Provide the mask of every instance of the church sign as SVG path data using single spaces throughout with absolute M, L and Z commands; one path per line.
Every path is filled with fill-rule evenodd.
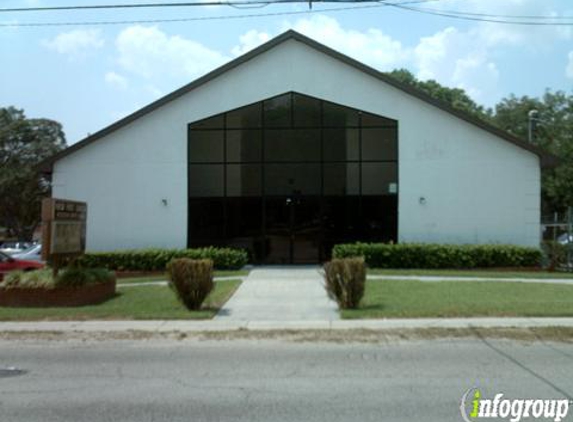
M 42 256 L 44 260 L 60 257 L 70 257 L 81 254 L 85 251 L 86 231 L 87 203 L 54 198 L 47 198 L 43 200 L 42 207 L 43 241 Z

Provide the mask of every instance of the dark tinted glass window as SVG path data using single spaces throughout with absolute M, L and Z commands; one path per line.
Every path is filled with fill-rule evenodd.
M 215 116 L 198 121 L 193 123 L 191 126 L 192 129 L 214 129 L 223 128 L 225 122 L 224 118 L 225 116 L 224 114 L 220 114 Z
M 288 93 L 190 124 L 188 145 L 189 157 L 189 246 L 225 245 L 245 248 L 256 262 L 278 263 L 299 262 L 316 262 L 317 256 L 328 260 L 333 244 L 357 241 L 397 241 L 397 121 L 295 93 Z
M 370 161 L 377 160 L 397 160 L 397 145 L 396 128 L 364 128 L 362 131 L 362 160 Z
M 362 239 L 374 242 L 388 242 L 397 238 L 397 197 L 393 196 L 369 196 L 363 198 L 362 203 L 363 212 L 362 217 L 363 222 Z
M 189 160 L 192 162 L 223 162 L 224 158 L 224 130 L 189 130 Z
M 383 195 L 395 193 L 397 178 L 397 167 L 395 163 L 362 163 L 362 195 Z
M 256 162 L 261 161 L 262 145 L 262 130 L 228 130 L 226 139 L 227 145 L 227 162 Z
M 230 236 L 235 237 L 249 237 L 258 235 L 262 226 L 262 200 L 259 198 L 231 198 L 227 200 L 228 208 L 228 226 L 227 230 Z
M 227 167 L 227 196 L 259 196 L 262 194 L 261 187 L 261 164 L 229 164 Z
M 249 253 L 251 262 L 260 262 L 263 258 L 262 219 L 262 198 L 229 198 L 227 201 L 227 245 L 231 247 L 246 249 Z
M 321 179 L 320 164 L 267 164 L 265 167 L 265 173 L 264 177 L 265 183 L 265 194 L 270 195 L 320 195 Z
M 325 238 L 330 239 L 333 245 L 337 243 L 343 243 L 347 241 L 352 241 L 360 239 L 359 231 L 361 218 L 360 211 L 360 199 L 357 197 L 349 197 L 326 197 L 323 202 L 324 211 L 323 209 L 324 220 L 323 224 L 325 232 Z
M 359 160 L 359 129 L 339 128 L 332 129 L 323 129 L 323 143 L 324 147 L 323 155 L 325 161 L 355 161 Z
M 321 125 L 321 119 L 320 100 L 296 94 L 294 94 L 293 99 L 294 127 L 316 127 Z
M 224 192 L 224 165 L 204 164 L 189 164 L 189 195 L 193 197 L 202 197 L 223 196 Z
M 257 103 L 252 105 L 241 108 L 227 113 L 227 128 L 235 129 L 236 128 L 257 128 L 261 127 L 262 123 L 262 116 L 261 112 L 262 108 L 262 103 Z
M 270 99 L 264 102 L 264 125 L 267 127 L 291 127 L 291 94 L 286 94 L 281 96 Z
M 265 137 L 265 161 L 320 161 L 320 129 L 301 129 L 283 130 L 277 129 L 275 130 L 266 130 L 264 135 Z
M 359 124 L 359 116 L 358 111 L 339 105 L 331 103 L 325 102 L 323 104 L 323 122 L 324 126 L 330 126 L 339 127 L 350 126 L 357 127 Z
M 189 222 L 189 229 L 190 243 L 201 244 L 201 239 L 209 239 L 210 241 L 221 238 L 225 235 L 225 202 L 221 199 L 191 199 L 188 206 Z
M 361 117 L 361 124 L 363 127 L 382 126 L 395 126 L 397 121 L 390 119 L 379 116 L 364 112 L 362 112 Z
M 324 163 L 324 195 L 332 196 L 339 195 L 358 195 L 360 183 L 359 174 L 359 163 Z

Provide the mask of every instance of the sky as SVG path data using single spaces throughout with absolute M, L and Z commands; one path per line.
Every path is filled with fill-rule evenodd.
M 381 3 L 341 3 L 313 4 L 312 11 L 306 3 L 270 4 L 264 7 L 201 6 L 154 9 L 130 9 L 35 12 L 0 12 L 0 107 L 13 106 L 24 110 L 28 117 L 53 119 L 62 123 L 69 146 L 76 142 L 250 50 L 289 29 L 293 29 L 381 71 L 406 68 L 421 80 L 434 79 L 446 86 L 465 89 L 477 103 L 490 107 L 512 94 L 519 96 L 542 96 L 546 89 L 565 91 L 573 95 L 573 26 L 521 26 L 471 20 L 455 19 L 387 6 Z M 493 15 L 573 16 L 573 0 L 431 0 L 407 5 L 437 11 L 457 11 Z M 154 0 L 1 0 L 0 8 L 123 3 L 149 3 Z M 25 23 L 72 23 L 60 26 L 5 26 Z M 95 22 L 130 22 L 110 25 L 86 25 Z M 149 20 L 183 20 L 179 22 L 149 22 Z M 408 3 L 408 0 L 385 0 L 390 3 Z

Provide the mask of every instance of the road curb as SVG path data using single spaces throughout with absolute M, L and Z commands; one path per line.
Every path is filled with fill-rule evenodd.
M 546 327 L 573 327 L 573 318 L 455 318 L 443 319 L 434 318 L 430 319 L 397 319 L 363 320 L 303 321 L 200 321 L 165 320 L 141 321 L 45 321 L 23 322 L 0 322 L 0 333 L 21 332 L 129 332 L 135 331 L 156 333 L 169 332 L 209 332 L 247 330 L 253 331 L 276 330 L 378 330 L 443 328 L 448 329 L 473 328 L 523 328 Z

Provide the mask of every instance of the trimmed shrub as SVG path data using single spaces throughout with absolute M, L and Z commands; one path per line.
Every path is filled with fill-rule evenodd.
M 6 288 L 14 288 L 47 289 L 55 288 L 52 276 L 52 271 L 48 269 L 41 269 L 43 270 L 29 271 L 14 271 L 7 274 L 0 286 Z
M 149 249 L 86 253 L 75 261 L 75 266 L 85 268 L 105 268 L 109 270 L 124 271 L 164 271 L 168 263 L 174 259 L 181 258 L 196 259 L 194 260 L 208 259 L 212 260 L 215 269 L 238 269 L 244 266 L 248 263 L 248 255 L 246 250 L 227 248 L 204 247 L 206 248 L 186 249 Z
M 520 267 L 538 267 L 541 263 L 542 254 L 539 248 L 524 247 L 511 245 L 462 245 L 406 243 L 394 244 L 370 243 L 336 244 L 332 251 L 333 258 L 363 257 L 368 266 L 374 268 L 413 268 L 436 269 L 448 268 L 452 269 Z
M 336 301 L 341 309 L 353 309 L 357 308 L 364 294 L 366 278 L 366 266 L 363 258 L 349 258 L 347 259 L 334 259 L 324 265 L 325 286 L 329 296 Z
M 167 265 L 168 279 L 170 288 L 175 291 L 178 298 L 189 310 L 198 310 L 206 298 L 214 287 L 213 278 L 213 261 L 208 259 L 195 260 L 187 258 L 178 258 L 173 260 Z
M 115 281 L 115 274 L 105 269 L 99 268 L 90 269 L 76 268 L 69 268 L 59 273 L 54 283 L 56 287 L 78 287 L 87 285 Z
M 105 269 L 88 269 L 68 268 L 63 271 L 54 279 L 51 269 L 45 269 L 25 272 L 21 271 L 14 271 L 7 274 L 1 284 L 0 282 L 0 287 L 7 288 L 42 289 L 52 289 L 62 287 L 79 287 L 87 285 L 107 282 L 115 280 L 115 274 Z

